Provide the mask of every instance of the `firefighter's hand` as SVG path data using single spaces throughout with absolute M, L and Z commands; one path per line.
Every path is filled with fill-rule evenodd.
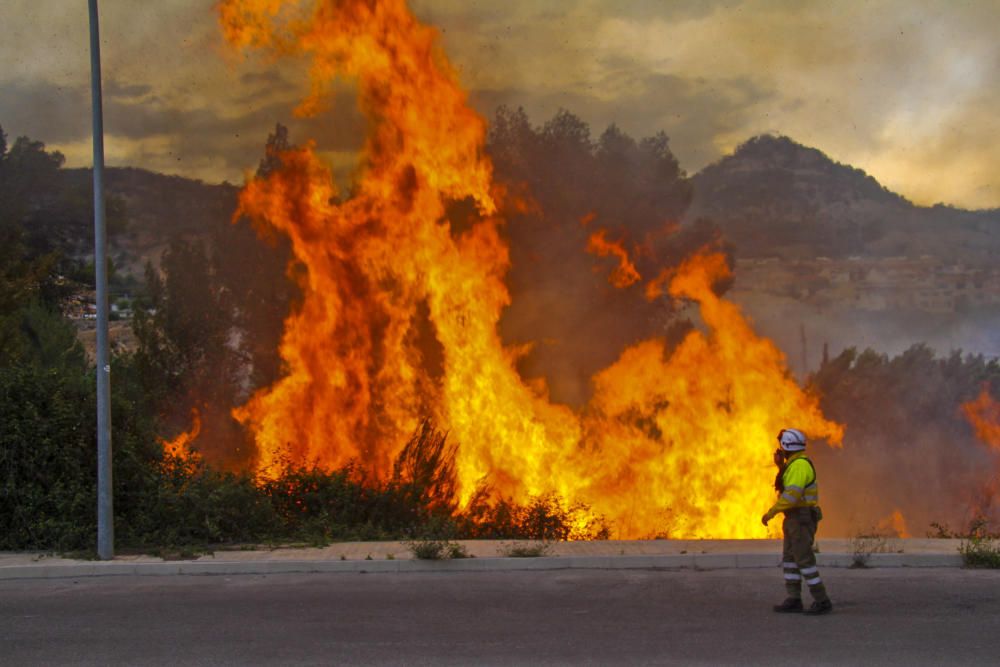
M 764 526 L 767 526 L 772 517 L 770 514 L 766 513 L 761 517 L 761 521 Z

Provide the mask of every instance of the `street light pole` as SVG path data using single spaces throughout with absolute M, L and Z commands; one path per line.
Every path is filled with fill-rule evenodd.
M 98 558 L 109 561 L 114 556 L 114 536 L 112 486 L 109 343 L 108 338 L 107 251 L 104 187 L 104 143 L 99 30 L 97 0 L 89 0 L 92 108 L 93 124 L 93 171 L 95 254 L 94 259 L 96 286 L 97 327 L 96 331 L 97 419 L 98 471 L 97 510 L 98 538 L 97 543 Z

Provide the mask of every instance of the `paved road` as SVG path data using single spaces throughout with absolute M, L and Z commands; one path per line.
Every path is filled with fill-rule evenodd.
M 846 665 L 996 665 L 1000 657 L 1000 572 L 951 569 L 829 570 L 824 574 L 837 608 L 829 617 L 777 616 L 769 607 L 782 597 L 778 569 L 707 571 L 557 571 L 418 574 L 120 577 L 0 582 L 0 665 L 52 665 L 126 664 L 133 665 L 521 664 Z

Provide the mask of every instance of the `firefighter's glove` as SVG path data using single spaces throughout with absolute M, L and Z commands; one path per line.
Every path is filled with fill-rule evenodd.
M 773 517 L 773 515 L 769 513 L 765 513 L 761 518 L 761 521 L 764 526 L 767 526 L 769 522 Z

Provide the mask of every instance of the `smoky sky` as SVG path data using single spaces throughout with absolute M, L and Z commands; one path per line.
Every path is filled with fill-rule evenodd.
M 683 168 L 691 174 L 757 133 L 776 132 L 823 151 L 835 159 L 864 169 L 888 187 L 919 203 L 945 202 L 968 207 L 1000 207 L 1000 147 L 990 140 L 1000 129 L 1000 47 L 992 27 L 1000 23 L 1000 3 L 888 0 L 884 2 L 797 0 L 654 1 L 650 0 L 411 0 L 414 13 L 440 30 L 441 42 L 476 108 L 490 118 L 498 103 L 525 107 L 532 118 L 544 119 L 562 107 L 590 122 L 597 133 L 612 121 L 635 137 L 666 131 Z M 212 0 L 162 0 L 154 4 L 104 0 L 101 4 L 108 163 L 145 167 L 211 181 L 238 181 L 257 164 L 264 139 L 277 121 L 291 126 L 294 140 L 315 139 L 320 150 L 342 168 L 363 140 L 364 124 L 350 95 L 340 95 L 328 117 L 298 122 L 291 113 L 305 89 L 302 63 L 276 63 L 256 55 L 234 53 L 221 43 Z M 0 124 L 10 136 L 28 135 L 64 152 L 70 165 L 89 164 L 89 64 L 86 4 L 52 0 L 7 0 L 0 53 Z

